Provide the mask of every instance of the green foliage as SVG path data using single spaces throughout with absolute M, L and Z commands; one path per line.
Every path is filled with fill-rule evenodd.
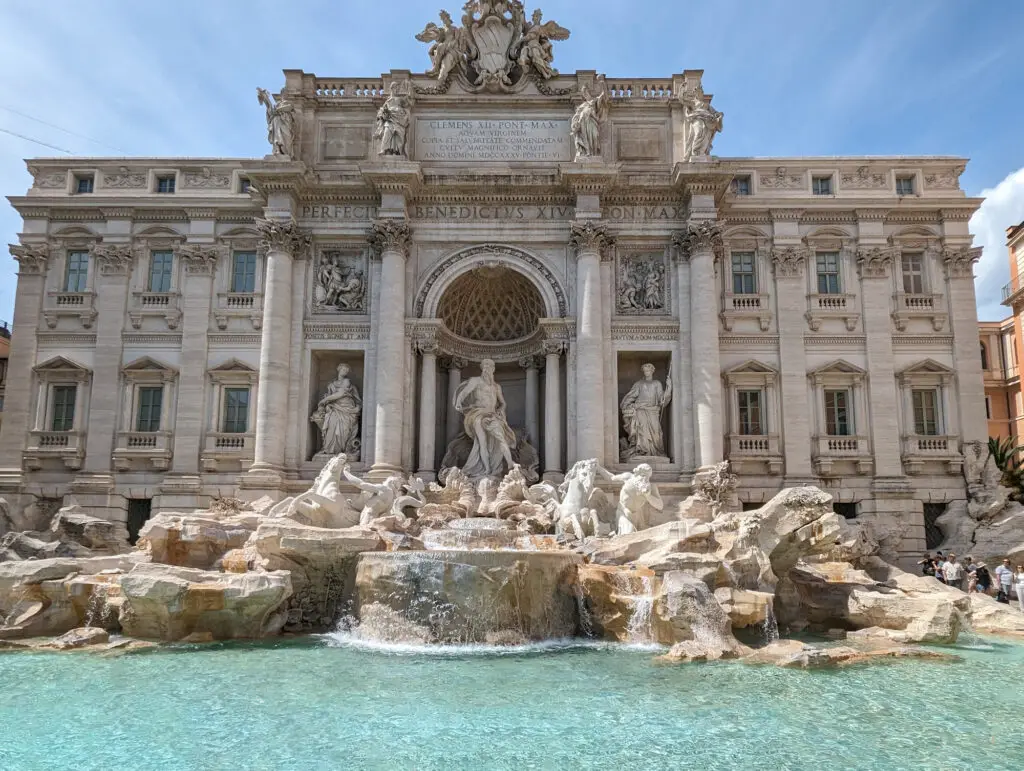
M 1016 495 L 1024 495 L 1024 451 L 1024 446 L 1014 446 L 1013 438 L 998 439 L 991 436 L 988 441 L 988 450 L 993 462 L 1002 475 L 1000 482 L 1002 485 L 1015 491 Z

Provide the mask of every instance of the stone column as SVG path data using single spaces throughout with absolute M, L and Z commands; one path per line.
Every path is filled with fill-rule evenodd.
M 437 414 L 436 394 L 437 388 L 436 364 L 438 345 L 433 336 L 416 340 L 416 347 L 421 356 L 419 421 L 419 469 L 417 473 L 426 481 L 430 481 L 434 478 L 435 468 L 435 450 Z
M 10 251 L 18 265 L 17 284 L 12 325 L 13 332 L 8 363 L 3 429 L 0 432 L 0 495 L 7 499 L 16 524 L 20 524 L 21 505 L 20 492 L 22 477 L 22 456 L 31 426 L 31 403 L 33 392 L 33 368 L 37 363 L 38 342 L 35 334 L 40 322 L 45 292 L 45 281 L 49 258 L 49 248 L 44 244 L 10 245 Z M 40 407 L 45 409 L 45 401 L 41 401 Z
M 96 271 L 97 339 L 94 351 L 93 372 L 83 473 L 87 475 L 109 475 L 111 471 L 111 459 L 119 423 L 123 342 L 122 337 L 129 293 L 129 282 L 135 257 L 128 243 L 95 246 L 91 253 L 92 268 Z
M 181 290 L 182 310 L 182 346 L 175 417 L 173 424 L 173 454 L 171 474 L 194 477 L 197 487 L 202 438 L 207 428 L 206 411 L 208 346 L 208 334 L 213 293 L 213 283 L 219 252 L 213 245 L 186 245 L 179 250 L 177 255 L 184 268 L 183 286 Z
M 861 281 L 860 290 L 863 306 L 863 314 L 868 370 L 868 397 L 870 417 L 854 416 L 858 423 L 858 433 L 870 427 L 875 464 L 875 477 L 897 478 L 903 476 L 901 453 L 901 438 L 892 336 L 891 308 L 893 289 L 889 272 L 893 259 L 892 250 L 887 247 L 860 248 L 857 263 Z
M 405 394 L 405 304 L 406 262 L 412 231 L 404 220 L 390 219 L 374 222 L 372 239 L 382 262 L 378 319 L 377 360 L 378 375 L 375 391 L 375 440 L 372 473 L 379 478 L 400 470 L 402 460 L 402 428 Z
M 957 403 L 959 418 L 959 429 L 964 442 L 979 442 L 987 446 L 988 423 L 984 410 L 985 401 L 983 376 L 977 340 L 976 301 L 974 287 L 973 265 L 981 256 L 981 248 L 947 248 L 943 254 L 951 319 L 956 373 Z M 996 355 L 993 349 L 990 356 Z
M 292 285 L 292 261 L 308 247 L 310 239 L 298 227 L 293 219 L 263 219 L 257 221 L 267 259 L 262 326 L 256 420 L 255 457 L 249 473 L 272 478 L 279 477 L 284 465 L 289 409 L 288 399 L 291 361 L 292 323 L 292 305 L 295 289 Z
M 601 255 L 603 250 L 611 246 L 612 242 L 604 226 L 589 222 L 572 224 L 572 242 L 577 251 L 577 282 L 576 305 L 578 319 L 576 349 L 576 394 L 577 434 L 576 455 L 582 459 L 594 458 L 604 463 L 605 441 L 604 339 L 602 332 L 604 298 L 601 289 Z
M 807 367 L 804 339 L 806 328 L 807 287 L 805 273 L 808 255 L 807 249 L 801 246 L 780 246 L 772 250 L 778 313 L 780 367 L 781 416 L 769 416 L 771 433 L 782 435 L 785 465 L 786 487 L 812 482 L 811 453 L 811 416 L 814 412 L 807 406 Z
M 560 359 L 565 347 L 561 340 L 544 340 L 545 364 L 545 416 L 544 439 L 544 479 L 548 481 L 560 481 L 562 476 L 562 421 Z
M 519 365 L 525 370 L 526 376 L 525 401 L 525 427 L 528 437 L 528 442 L 536 448 L 540 448 L 539 425 L 538 376 L 538 363 L 535 356 L 526 356 L 519 359 Z
M 456 392 L 461 382 L 461 371 L 467 364 L 467 360 L 456 357 L 450 357 L 445 361 L 444 365 L 448 372 L 447 398 L 446 409 L 446 446 L 452 442 L 462 431 L 462 421 L 460 413 L 454 409 L 454 401 Z
M 692 382 L 692 377 L 685 375 L 691 371 L 691 349 L 689 275 L 690 269 L 689 262 L 685 259 L 676 259 L 678 311 L 680 328 L 677 352 L 678 358 L 673 369 L 675 375 L 673 403 L 678 406 L 679 418 L 675 425 L 677 439 L 675 443 L 674 460 L 680 464 L 683 477 L 694 470 L 694 432 Z
M 715 262 L 722 246 L 719 226 L 713 221 L 692 222 L 686 231 L 676 235 L 675 242 L 685 259 L 689 261 L 690 283 L 690 325 L 692 389 L 696 462 L 700 468 L 707 468 L 723 461 L 722 411 L 719 342 L 719 296 L 716 285 Z

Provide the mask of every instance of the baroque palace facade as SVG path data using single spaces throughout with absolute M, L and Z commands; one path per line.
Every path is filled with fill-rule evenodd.
M 547 479 L 558 479 L 577 460 L 594 457 L 613 472 L 648 462 L 668 502 L 685 497 L 699 471 L 729 459 L 743 504 L 759 504 L 785 486 L 812 482 L 832 492 L 843 511 L 896 529 L 906 554 L 923 548 L 925 518 L 966 497 L 965 471 L 972 473 L 987 433 L 972 268 L 980 250 L 972 248 L 967 222 L 980 203 L 958 187 L 965 160 L 948 157 L 726 158 L 710 154 L 722 121 L 696 70 L 666 78 L 620 79 L 585 71 L 561 75 L 551 68 L 553 44 L 569 32 L 512 2 L 475 2 L 457 27 L 446 14 L 418 37 L 431 45 L 432 71 L 421 75 L 398 69 L 377 78 L 324 78 L 290 69 L 276 98 L 260 90 L 272 153 L 260 159 L 40 159 L 31 161 L 32 189 L 10 200 L 25 222 L 12 254 L 20 265 L 0 448 L 0 492 L 17 512 L 54 505 L 69 494 L 93 514 L 124 520 L 154 511 L 202 508 L 216 495 L 281 497 L 308 488 L 328 454 L 345 451 L 356 471 L 377 479 L 398 469 L 431 480 L 452 461 L 464 423 L 452 404 L 458 388 L 489 359 L 502 390 L 517 461 Z

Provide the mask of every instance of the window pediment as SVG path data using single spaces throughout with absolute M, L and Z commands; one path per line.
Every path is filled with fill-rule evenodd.
M 949 367 L 932 359 L 927 359 L 907 367 L 897 374 L 901 384 L 910 386 L 919 385 L 941 385 L 951 382 L 956 373 Z
M 124 366 L 122 371 L 126 378 L 131 381 L 164 381 L 173 379 L 179 374 L 177 369 L 149 357 L 144 356 Z
M 738 386 L 762 386 L 774 383 L 778 377 L 778 371 L 771 366 L 755 360 L 749 360 L 724 372 L 723 377 L 729 385 Z
M 861 383 L 867 378 L 867 371 L 845 360 L 836 360 L 807 373 L 815 385 L 848 385 Z
M 64 356 L 56 356 L 40 364 L 33 368 L 37 376 L 41 379 L 69 378 L 80 381 L 84 380 L 91 376 L 91 370 L 84 366 Z
M 208 374 L 215 382 L 225 384 L 254 384 L 258 377 L 258 371 L 246 363 L 236 358 L 232 358 L 209 370 Z

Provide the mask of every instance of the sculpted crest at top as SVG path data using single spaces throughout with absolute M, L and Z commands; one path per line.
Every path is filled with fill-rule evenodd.
M 570 32 L 553 21 L 544 22 L 542 13 L 538 8 L 528 20 L 523 3 L 518 0 L 471 0 L 463 6 L 462 27 L 456 27 L 448 11 L 440 11 L 441 27 L 431 21 L 417 39 L 431 44 L 429 52 L 433 66 L 429 73 L 444 84 L 454 75 L 462 77 L 471 90 L 510 91 L 530 77 L 547 80 L 558 74 L 552 66 L 554 56 L 552 42 L 569 39 Z

